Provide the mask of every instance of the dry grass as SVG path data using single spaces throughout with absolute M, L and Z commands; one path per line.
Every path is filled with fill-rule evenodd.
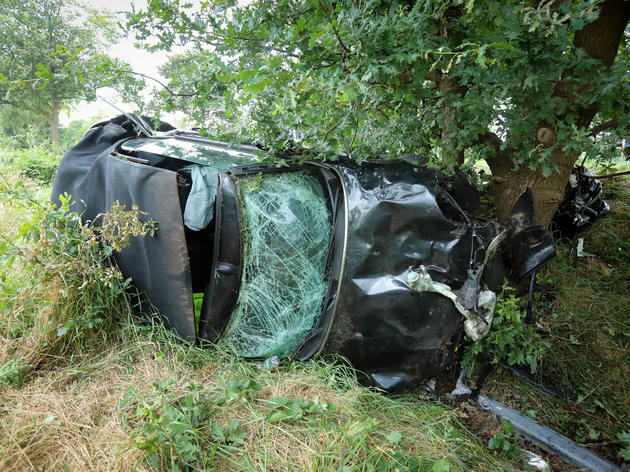
M 72 470 L 110 471 L 145 470 L 168 470 L 149 466 L 134 442 L 134 432 L 143 427 L 143 419 L 136 415 L 139 399 L 152 400 L 155 396 L 153 383 L 169 382 L 169 391 L 174 399 L 188 394 L 190 384 L 200 385 L 210 397 L 221 394 L 230 380 L 251 378 L 263 386 L 252 399 L 238 399 L 222 406 L 210 405 L 211 421 L 223 425 L 237 419 L 247 433 L 243 445 L 220 445 L 212 470 L 322 471 L 329 470 L 371 470 L 381 457 L 391 461 L 399 453 L 430 465 L 440 458 L 446 458 L 455 470 L 511 470 L 512 466 L 493 457 L 460 424 L 455 413 L 439 403 L 410 397 L 390 398 L 357 386 L 342 367 L 316 361 L 303 365 L 288 365 L 276 371 L 259 371 L 251 364 L 238 361 L 219 351 L 204 351 L 173 340 L 158 328 L 152 330 L 126 325 L 119 341 L 100 353 L 90 352 L 67 359 L 52 369 L 39 371 L 21 387 L 5 387 L 1 393 L 0 420 L 0 452 L 2 470 L 13 471 Z M 277 397 L 322 401 L 336 405 L 333 416 L 315 416 L 297 421 L 271 423 L 266 419 L 270 409 L 268 402 Z M 401 444 L 392 444 L 384 438 L 391 430 L 401 433 Z M 123 406 L 125 395 L 132 389 L 137 400 Z

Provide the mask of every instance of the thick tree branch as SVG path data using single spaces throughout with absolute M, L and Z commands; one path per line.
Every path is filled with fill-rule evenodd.
M 479 136 L 473 143 L 473 145 L 488 144 L 494 148 L 495 156 L 485 158 L 494 175 L 498 174 L 505 175 L 513 168 L 518 168 L 519 166 L 514 156 L 513 152 L 509 149 L 503 149 L 504 143 L 502 139 L 499 136 L 492 132 L 489 131 L 484 134 Z
M 617 117 L 606 122 L 600 124 L 593 127 L 589 130 L 589 136 L 593 137 L 594 136 L 595 136 L 602 131 L 613 128 L 617 127 L 619 124 L 619 120 Z

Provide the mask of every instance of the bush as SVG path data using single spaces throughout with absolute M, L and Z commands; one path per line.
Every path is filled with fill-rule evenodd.
M 20 225 L 14 238 L 3 236 L 0 242 L 0 279 L 3 295 L 0 299 L 0 331 L 4 338 L 0 352 L 0 363 L 16 373 L 35 367 L 47 359 L 62 357 L 97 345 L 106 339 L 111 326 L 131 311 L 126 291 L 130 284 L 109 261 L 115 247 L 122 250 L 131 236 L 152 235 L 155 230 L 152 222 L 144 223 L 139 220 L 143 214 L 136 206 L 128 211 L 117 202 L 108 213 L 97 218 L 106 231 L 92 223 L 83 223 L 78 214 L 69 211 L 70 196 L 61 197 L 61 208 L 54 208 L 52 204 L 37 202 L 24 193 L 12 192 L 12 203 L 20 203 L 30 215 L 30 219 Z
M 60 160 L 60 156 L 53 150 L 52 145 L 48 142 L 33 144 L 30 148 L 21 149 L 17 143 L 15 138 L 2 137 L 0 140 L 0 151 L 2 152 L 3 164 L 14 174 L 22 176 L 38 182 L 42 185 L 49 185 L 53 182 Z

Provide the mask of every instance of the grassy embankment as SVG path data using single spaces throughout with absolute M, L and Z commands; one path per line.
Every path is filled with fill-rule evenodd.
M 588 447 L 616 463 L 630 462 L 630 175 L 605 181 L 604 197 L 612 207 L 610 213 L 581 234 L 557 241 L 557 258 L 538 274 L 538 284 L 544 284 L 538 295 L 534 310 L 538 331 L 549 345 L 536 376 L 538 381 L 553 388 L 564 400 L 554 399 L 500 369 L 491 378 L 488 384 L 488 393 Z M 584 238 L 584 250 L 591 255 L 581 258 L 575 257 L 578 238 Z

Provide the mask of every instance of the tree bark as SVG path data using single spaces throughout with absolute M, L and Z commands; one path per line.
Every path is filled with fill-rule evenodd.
M 456 111 L 453 108 L 443 104 L 441 108 L 444 118 L 442 125 L 442 143 L 441 160 L 443 165 L 449 167 L 461 167 L 465 161 L 464 148 L 448 148 L 445 144 L 448 140 L 452 132 L 451 129 L 460 127 L 454 116 Z M 437 69 L 429 72 L 425 78 L 435 83 L 438 90 L 460 95 L 465 92 L 465 88 L 459 85 L 448 77 L 448 75 Z
M 532 171 L 526 166 L 515 169 L 508 150 L 499 150 L 500 139 L 490 133 L 482 139 L 494 145 L 496 152 L 496 156 L 487 160 L 492 172 L 492 196 L 500 219 L 505 218 L 518 198 L 528 187 L 532 189 L 537 223 L 545 227 L 548 226 L 557 208 L 564 198 L 566 185 L 579 153 L 573 152 L 568 154 L 562 151 L 562 143 L 555 148 L 550 157 L 551 163 L 558 170 L 548 177 L 544 177 L 539 171 Z M 622 0 L 607 0 L 601 4 L 599 18 L 575 34 L 574 44 L 584 49 L 589 56 L 602 60 L 602 67 L 610 68 L 618 51 L 619 45 L 630 16 L 630 2 Z M 556 140 L 553 124 L 541 124 L 531 140 L 546 147 L 554 145 Z M 578 127 L 588 129 L 598 109 L 598 104 L 596 103 L 579 111 Z M 562 95 L 564 88 L 561 83 L 555 95 Z
M 51 128 L 51 136 L 57 153 L 61 154 L 62 152 L 60 140 L 59 125 L 59 112 L 61 111 L 57 108 L 51 112 L 51 114 L 46 117 L 49 124 Z

